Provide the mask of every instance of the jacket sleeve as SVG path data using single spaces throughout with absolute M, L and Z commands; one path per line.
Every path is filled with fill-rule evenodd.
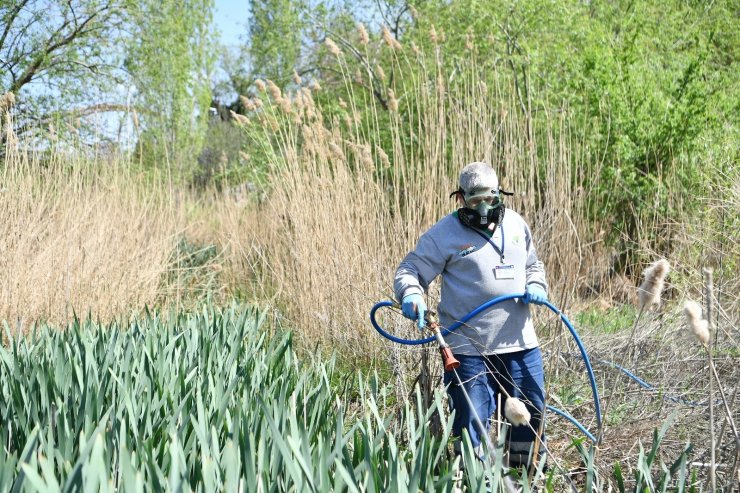
M 544 265 L 538 258 L 531 232 L 529 227 L 525 222 L 525 232 L 527 252 L 526 273 L 526 285 L 537 284 L 543 288 L 548 293 L 548 285 L 546 279 L 546 274 Z
M 405 295 L 416 293 L 423 294 L 427 289 L 430 283 L 441 273 L 445 266 L 446 260 L 440 251 L 431 235 L 427 231 L 419 240 L 414 250 L 407 254 L 396 270 L 394 281 L 394 290 L 397 300 L 401 302 Z

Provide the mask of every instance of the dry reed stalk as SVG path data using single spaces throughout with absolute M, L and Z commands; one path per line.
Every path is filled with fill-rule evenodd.
M 166 197 L 162 189 L 147 190 L 138 178 L 114 160 L 102 166 L 90 163 L 86 157 L 65 157 L 60 153 L 52 154 L 51 161 L 42 162 L 40 156 L 32 151 L 20 149 L 8 152 L 1 175 L 7 190 L 0 195 L 0 252 L 0 319 L 7 320 L 14 326 L 28 327 L 30 323 L 41 318 L 61 324 L 75 313 L 82 315 L 90 314 L 105 320 L 158 300 L 164 276 L 168 269 L 176 228 L 176 218 L 168 209 Z
M 711 490 L 712 492 L 717 491 L 716 486 L 716 460 L 715 456 L 716 446 L 716 438 L 714 422 L 714 403 L 713 380 L 712 375 L 710 375 L 709 382 L 709 411 L 710 443 L 710 456 L 709 479 Z M 708 332 L 711 340 L 712 318 L 712 306 L 713 294 L 712 269 L 706 268 L 703 270 L 705 283 L 704 283 L 706 306 L 706 316 Z M 705 344 L 709 366 L 713 368 L 711 345 Z

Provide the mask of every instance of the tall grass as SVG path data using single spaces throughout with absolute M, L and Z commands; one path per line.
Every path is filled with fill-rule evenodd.
M 325 112 L 306 88 L 275 98 L 262 93 L 264 102 L 244 128 L 254 139 L 267 143 L 264 153 L 271 168 L 268 198 L 256 212 L 263 218 L 255 223 L 257 233 L 245 230 L 243 243 L 256 240 L 261 254 L 250 258 L 277 283 L 287 316 L 303 330 L 301 336 L 313 341 L 325 340 L 365 352 L 369 350 L 366 314 L 373 301 L 391 296 L 392 277 L 396 265 L 424 230 L 456 207 L 449 193 L 456 189 L 458 172 L 468 161 L 487 160 L 497 169 L 503 188 L 517 193 L 507 204 L 522 213 L 534 229 L 539 254 L 547 266 L 554 297 L 559 303 L 572 297 L 582 275 L 604 264 L 598 260 L 601 243 L 593 241 L 595 225 L 586 222 L 584 182 L 589 163 L 582 163 L 577 140 L 571 136 L 567 116 L 555 111 L 535 126 L 530 114 L 521 114 L 505 76 L 496 84 L 482 84 L 484 67 L 472 60 L 461 62 L 461 69 L 453 74 L 440 73 L 441 60 L 421 54 L 409 58 L 399 51 L 390 69 L 414 73 L 415 77 L 386 88 L 388 114 L 371 94 L 349 83 L 352 68 L 341 53 L 335 63 L 344 75 L 349 99 L 340 112 Z M 421 69 L 411 72 L 410 64 L 418 64 Z M 288 97 L 293 102 L 288 109 L 284 102 Z M 362 75 L 369 86 L 369 73 Z
M 0 171 L 0 319 L 9 321 L 15 329 L 23 330 L 40 318 L 63 323 L 76 313 L 90 313 L 106 319 L 134 307 L 156 302 L 161 289 L 162 278 L 169 265 L 173 239 L 177 230 L 177 214 L 171 209 L 165 196 L 128 169 L 124 158 L 85 155 L 75 149 L 53 148 L 42 151 L 10 145 Z

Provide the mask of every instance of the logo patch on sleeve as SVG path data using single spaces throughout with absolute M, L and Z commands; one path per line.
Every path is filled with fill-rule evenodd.
M 467 245 L 462 245 L 460 248 L 459 254 L 462 258 L 472 253 L 477 249 L 474 245 L 466 244 Z

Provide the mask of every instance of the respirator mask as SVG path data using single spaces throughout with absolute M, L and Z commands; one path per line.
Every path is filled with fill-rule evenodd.
M 493 229 L 500 224 L 503 219 L 505 211 L 505 207 L 497 191 L 492 190 L 478 191 L 480 190 L 471 191 L 467 193 L 464 190 L 460 189 L 451 194 L 451 196 L 459 195 L 463 199 L 465 206 L 458 209 L 458 219 L 466 226 L 481 230 L 489 229 L 491 224 L 495 225 Z

